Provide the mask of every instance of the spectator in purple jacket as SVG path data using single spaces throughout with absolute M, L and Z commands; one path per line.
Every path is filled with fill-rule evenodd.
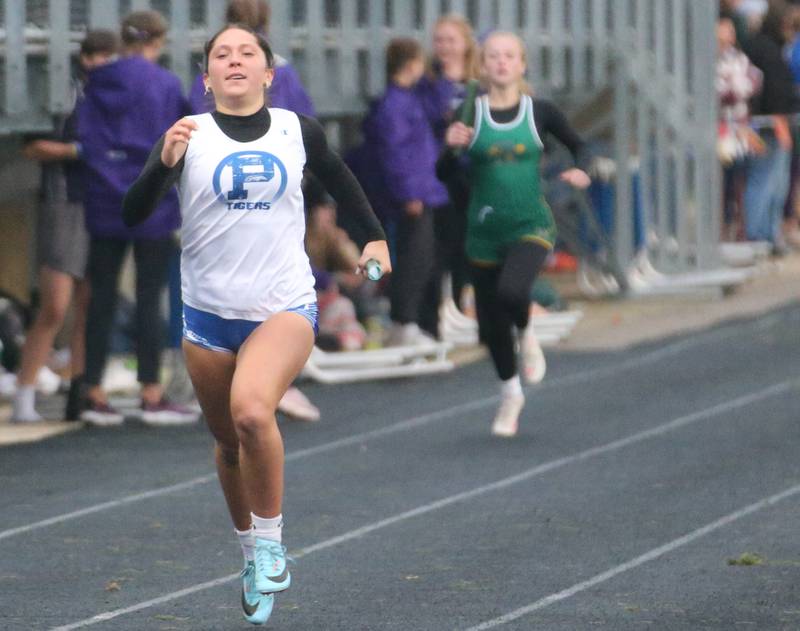
M 136 345 L 138 380 L 142 385 L 141 416 L 143 421 L 154 424 L 194 422 L 198 415 L 166 402 L 159 378 L 161 353 L 164 341 L 160 310 L 161 294 L 166 282 L 169 259 L 174 249 L 173 234 L 181 221 L 175 191 L 167 195 L 149 219 L 134 228 L 128 228 L 122 221 L 122 199 L 144 166 L 153 145 L 175 120 L 190 112 L 179 79 L 156 63 L 164 44 L 168 24 L 159 13 L 152 11 L 132 12 L 121 24 L 123 56 L 116 61 L 90 71 L 83 99 L 78 109 L 78 134 L 83 147 L 83 157 L 87 170 L 85 207 L 87 228 L 90 235 L 88 271 L 91 289 L 86 344 L 86 403 L 80 418 L 96 424 L 110 425 L 123 423 L 123 415 L 111 407 L 101 386 L 117 299 L 118 280 L 125 254 L 132 245 L 136 270 Z
M 376 206 L 384 215 L 382 219 L 389 224 L 393 253 L 393 275 L 390 290 L 392 327 L 387 343 L 401 345 L 430 343 L 431 338 L 419 327 L 421 312 L 438 306 L 438 296 L 427 296 L 426 290 L 433 277 L 435 252 L 434 215 L 448 200 L 447 191 L 435 176 L 435 165 L 438 155 L 438 146 L 423 103 L 415 89 L 424 72 L 424 56 L 422 48 L 416 40 L 404 38 L 390 40 L 386 54 L 386 73 L 388 84 L 384 95 L 374 103 L 364 123 L 365 148 L 374 157 L 375 175 L 381 179 L 381 185 L 366 187 L 371 190 L 384 188 L 387 200 Z M 422 307 L 426 298 L 434 304 Z
M 479 54 L 472 27 L 467 19 L 457 14 L 448 14 L 439 18 L 434 26 L 432 40 L 432 58 L 426 71 L 416 89 L 422 101 L 437 141 L 439 152 L 444 148 L 444 135 L 447 128 L 453 122 L 453 113 L 464 101 L 468 81 L 479 79 Z M 466 210 L 451 199 L 448 203 L 440 207 L 434 215 L 436 267 L 427 291 L 429 296 L 424 302 L 421 325 L 425 330 L 436 331 L 438 327 L 438 301 L 441 295 L 441 280 L 444 273 L 450 273 L 452 296 L 456 305 L 460 307 L 461 295 L 468 276 L 468 267 L 465 252 Z

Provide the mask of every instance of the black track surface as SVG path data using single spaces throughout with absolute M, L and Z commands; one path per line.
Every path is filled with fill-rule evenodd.
M 537 608 L 492 629 L 800 629 L 800 492 L 742 515 L 739 510 L 800 484 L 800 305 L 760 317 L 622 352 L 584 354 L 548 353 L 549 372 L 543 385 L 529 388 L 519 436 L 511 441 L 491 437 L 489 428 L 497 400 L 497 385 L 490 364 L 483 362 L 432 378 L 328 387 L 308 383 L 304 389 L 324 412 L 319 425 L 281 421 L 287 450 L 284 541 L 297 557 L 291 590 L 278 596 L 269 629 L 428 630 L 467 629 L 537 603 Z M 202 426 L 159 430 L 128 422 L 122 428 L 82 430 L 35 444 L 0 449 L 0 630 L 48 629 L 82 622 L 109 611 L 119 615 L 91 626 L 96 629 L 221 630 L 250 628 L 240 615 L 236 580 L 177 596 L 173 593 L 236 573 L 242 561 L 213 471 L 210 437 Z M 109 502 L 105 508 L 42 526 L 41 521 Z M 681 542 L 679 538 L 729 515 L 731 522 Z M 625 569 L 624 564 L 667 544 L 663 554 Z M 756 554 L 757 565 L 728 564 L 746 553 Z M 155 496 L 130 500 L 132 496 L 152 489 Z M 187 481 L 195 482 L 172 491 L 158 490 Z

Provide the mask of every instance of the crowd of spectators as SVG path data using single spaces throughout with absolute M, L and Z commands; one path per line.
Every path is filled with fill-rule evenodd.
M 800 175 L 800 147 L 796 114 L 800 109 L 800 2 L 784 0 L 721 0 L 717 33 L 718 47 L 716 87 L 719 98 L 719 154 L 723 167 L 723 239 L 769 242 L 774 255 L 784 255 L 790 248 L 800 246 L 798 182 Z
M 160 361 L 165 348 L 180 346 L 180 301 L 173 298 L 169 315 L 163 313 L 161 296 L 168 283 L 174 297 L 179 286 L 177 229 L 180 220 L 174 196 L 168 196 L 147 223 L 132 230 L 121 223 L 121 198 L 144 164 L 150 148 L 174 119 L 212 108 L 199 73 L 188 94 L 183 94 L 177 77 L 158 64 L 168 27 L 163 17 L 152 10 L 127 15 L 118 33 L 104 30 L 88 31 L 80 51 L 82 75 L 75 83 L 75 110 L 70 116 L 57 121 L 52 136 L 25 139 L 24 156 L 43 165 L 37 256 L 40 308 L 23 346 L 14 399 L 13 420 L 41 420 L 33 404 L 37 372 L 45 365 L 71 299 L 75 301 L 70 394 L 65 417 L 112 424 L 123 421 L 101 386 L 116 321 L 119 274 L 129 248 L 137 269 L 132 347 L 136 355 L 142 419 L 154 423 L 194 422 L 197 412 L 166 397 Z M 454 304 L 469 312 L 470 290 L 465 253 L 465 201 L 436 178 L 435 164 L 443 149 L 445 133 L 469 90 L 481 77 L 479 43 L 467 19 L 445 14 L 435 23 L 429 48 L 412 38 L 395 38 L 386 46 L 386 89 L 366 106 L 361 142 L 345 156 L 390 237 L 394 273 L 376 285 L 355 272 L 359 251 L 337 222 L 337 207 L 325 190 L 312 177 L 303 182 L 306 205 L 306 249 L 316 277 L 320 312 L 318 345 L 327 350 L 352 350 L 387 345 L 429 345 L 440 336 L 439 315 L 444 278 Z M 723 239 L 768 241 L 777 256 L 800 244 L 799 215 L 800 142 L 795 119 L 800 78 L 800 0 L 721 0 L 718 33 L 719 154 L 724 170 Z M 270 106 L 314 116 L 314 105 L 292 65 L 277 50 L 275 79 L 268 96 Z M 270 8 L 265 0 L 230 0 L 226 19 L 244 23 L 268 36 Z M 299 419 L 318 420 L 320 411 L 294 386 L 282 402 L 281 410 Z

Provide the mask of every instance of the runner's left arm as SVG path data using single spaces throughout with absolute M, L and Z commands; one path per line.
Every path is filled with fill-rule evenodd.
M 591 156 L 584 141 L 571 126 L 560 109 L 548 100 L 533 99 L 534 120 L 537 130 L 544 140 L 544 135 L 551 135 L 565 146 L 573 157 L 576 167 L 587 172 L 591 160 Z
M 374 241 L 386 241 L 386 235 L 362 188 L 353 174 L 341 158 L 329 146 L 323 128 L 315 119 L 302 115 L 298 115 L 306 154 L 306 166 L 322 183 L 337 203 L 340 212 L 346 214 L 358 224 L 360 234 L 352 236 L 361 250 L 366 243 Z

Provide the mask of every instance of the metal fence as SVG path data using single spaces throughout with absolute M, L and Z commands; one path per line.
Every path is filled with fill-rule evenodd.
M 293 61 L 323 118 L 332 119 L 362 112 L 367 98 L 380 93 L 384 85 L 384 45 L 393 35 L 412 35 L 428 43 L 433 23 L 442 13 L 455 12 L 469 17 L 479 35 L 497 27 L 518 31 L 529 47 L 529 74 L 537 92 L 569 103 L 586 103 L 603 90 L 614 93 L 607 111 L 596 110 L 597 119 L 606 117 L 613 128 L 613 156 L 617 161 L 616 253 L 623 266 L 633 257 L 631 170 L 636 159 L 641 180 L 641 202 L 651 237 L 648 242 L 662 268 L 679 270 L 706 269 L 714 265 L 718 238 L 719 190 L 715 151 L 716 111 L 714 87 L 716 1 L 708 0 L 273 0 L 270 39 L 276 51 Z M 88 27 L 115 27 L 130 10 L 153 8 L 165 14 L 171 25 L 164 63 L 179 75 L 187 88 L 199 68 L 203 41 L 223 22 L 224 0 L 0 0 L 0 134 L 49 128 L 52 114 L 70 108 L 70 79 L 79 42 Z

